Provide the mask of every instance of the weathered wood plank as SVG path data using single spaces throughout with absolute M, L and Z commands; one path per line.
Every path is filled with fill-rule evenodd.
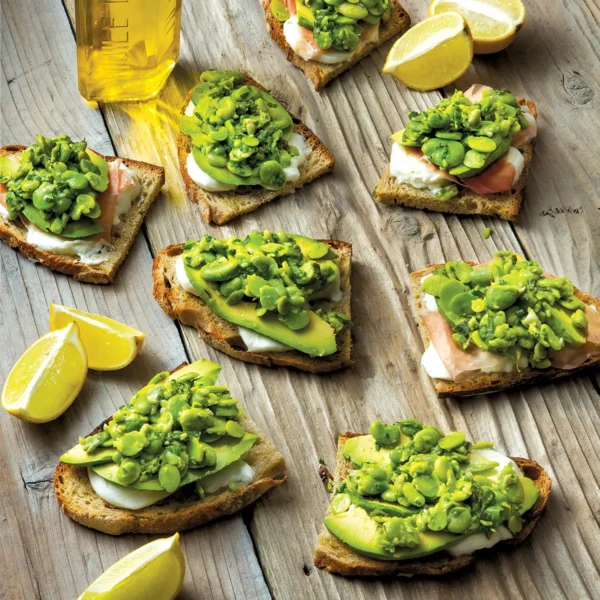
M 105 568 L 149 539 L 148 535 L 112 538 L 77 525 L 60 512 L 51 487 L 51 477 L 59 455 L 71 446 L 80 434 L 89 431 L 121 405 L 155 373 L 186 361 L 186 354 L 176 327 L 151 300 L 151 254 L 142 232 L 113 286 L 84 285 L 29 262 L 3 244 L 0 248 L 0 334 L 4 347 L 0 357 L 0 379 L 2 383 L 25 348 L 48 330 L 48 303 L 57 302 L 111 316 L 135 326 L 148 333 L 141 356 L 123 372 L 90 374 L 81 395 L 67 413 L 53 423 L 39 426 L 21 423 L 1 410 L 0 424 L 0 599 L 75 599 Z M 86 137 L 91 147 L 111 155 L 114 151 L 100 111 L 87 106 L 76 90 L 74 38 L 61 1 L 2 2 L 2 116 L 0 124 L 0 143 L 29 143 L 38 131 L 48 135 L 67 133 L 76 138 Z M 240 515 L 181 536 L 188 566 L 181 598 L 264 599 L 270 597 L 249 535 Z M 167 193 L 157 200 L 157 205 L 167 204 Z

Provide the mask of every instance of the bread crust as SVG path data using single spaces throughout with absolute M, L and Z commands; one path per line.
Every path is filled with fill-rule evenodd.
M 239 334 L 237 326 L 232 324 L 216 315 L 199 297 L 186 292 L 178 285 L 175 275 L 175 264 L 183 249 L 183 245 L 172 245 L 159 252 L 153 263 L 153 295 L 160 306 L 171 318 L 179 320 L 182 324 L 195 327 L 204 341 L 219 350 L 239 360 L 268 367 L 279 366 L 290 367 L 313 373 L 329 372 L 354 365 L 351 355 L 352 342 L 350 329 L 346 328 L 336 336 L 338 350 L 335 354 L 319 358 L 313 358 L 298 351 L 282 352 L 248 352 Z M 338 254 L 338 265 L 340 269 L 341 289 L 345 297 L 338 304 L 323 300 L 323 307 L 329 310 L 335 310 L 351 316 L 350 294 L 351 290 L 350 277 L 352 248 L 350 244 L 340 241 L 322 240 Z
M 523 171 L 514 188 L 507 192 L 484 195 L 478 194 L 465 187 L 460 186 L 458 195 L 448 200 L 440 200 L 430 191 L 426 189 L 418 189 L 407 183 L 398 183 L 395 177 L 391 176 L 389 165 L 382 176 L 375 190 L 375 199 L 382 204 L 394 204 L 406 207 L 445 213 L 492 215 L 511 221 L 516 221 L 523 202 L 527 185 L 529 167 L 531 163 L 536 140 L 529 141 L 516 147 L 523 153 L 524 165 Z M 537 118 L 537 111 L 535 105 L 532 101 L 521 98 L 518 103 L 528 106 L 532 114 Z
M 284 52 L 287 59 L 303 71 L 313 84 L 315 91 L 319 91 L 335 78 L 351 68 L 376 49 L 392 38 L 406 31 L 410 26 L 410 17 L 398 0 L 391 0 L 392 13 L 388 22 L 380 24 L 379 38 L 376 43 L 369 43 L 349 61 L 332 65 L 323 64 L 312 60 L 306 61 L 294 52 L 287 42 L 283 30 L 283 24 L 275 18 L 271 10 L 271 0 L 261 0 L 264 11 L 267 29 L 271 37 Z
M 324 527 L 319 537 L 314 556 L 315 566 L 340 575 L 347 576 L 381 577 L 390 576 L 440 576 L 461 570 L 473 564 L 479 556 L 502 550 L 509 549 L 521 543 L 528 537 L 544 511 L 549 497 L 552 483 L 550 477 L 538 463 L 530 459 L 511 457 L 526 475 L 533 480 L 541 494 L 535 504 L 526 514 L 526 520 L 520 533 L 509 540 L 499 542 L 492 549 L 477 551 L 473 554 L 454 557 L 444 552 L 437 553 L 429 557 L 404 561 L 383 561 L 360 555 L 335 537 Z M 352 463 L 344 458 L 342 451 L 344 443 L 349 439 L 363 434 L 349 432 L 338 436 L 337 468 L 334 480 L 336 485 L 344 479 L 352 469 Z
M 90 483 L 86 467 L 58 463 L 54 473 L 53 488 L 58 502 L 63 512 L 79 524 L 110 535 L 120 535 L 130 533 L 169 534 L 197 527 L 235 512 L 254 502 L 271 488 L 279 486 L 287 480 L 285 460 L 275 447 L 256 426 L 250 418 L 245 415 L 239 420 L 246 430 L 260 437 L 243 458 L 255 470 L 256 476 L 252 484 L 240 485 L 236 491 L 225 490 L 200 500 L 194 490 L 188 486 L 162 501 L 146 508 L 134 511 L 111 506 L 95 493 Z M 109 417 L 88 435 L 96 434 L 113 418 Z M 183 367 L 185 363 L 172 372 Z
M 75 257 L 55 254 L 41 249 L 27 242 L 27 228 L 19 221 L 6 221 L 0 218 L 0 238 L 12 248 L 17 249 L 22 255 L 55 271 L 72 276 L 77 280 L 90 283 L 103 284 L 112 282 L 118 269 L 128 254 L 146 214 L 165 182 L 164 168 L 135 160 L 123 158 L 122 162 L 139 176 L 142 187 L 142 200 L 132 205 L 131 209 L 121 216 L 121 221 L 111 240 L 114 249 L 109 252 L 105 261 L 96 265 L 84 264 Z M 0 148 L 0 156 L 8 156 L 18 154 L 27 148 L 22 145 L 11 145 Z M 108 162 L 112 162 L 119 157 L 102 156 Z
M 556 379 L 588 371 L 600 365 L 600 357 L 591 357 L 579 367 L 574 369 L 562 369 L 552 368 L 541 370 L 531 370 L 523 371 L 517 375 L 509 373 L 482 373 L 464 382 L 457 382 L 434 379 L 439 398 L 454 397 L 456 398 L 503 391 L 519 387 L 527 387 L 546 384 Z M 432 264 L 425 268 L 410 274 L 412 293 L 418 317 L 417 325 L 424 345 L 426 349 L 431 341 L 421 316 L 422 304 L 422 297 L 421 282 L 422 278 L 440 268 L 444 264 Z M 594 305 L 600 311 L 600 300 L 574 287 L 574 295 L 588 305 Z M 464 261 L 472 266 L 476 265 L 470 261 Z
M 237 190 L 222 192 L 209 192 L 199 187 L 190 177 L 187 168 L 187 158 L 192 149 L 191 138 L 180 131 L 177 140 L 177 149 L 180 171 L 183 177 L 189 199 L 199 206 L 203 217 L 207 223 L 222 225 L 241 215 L 251 212 L 280 196 L 290 194 L 324 174 L 331 171 L 334 166 L 335 160 L 332 154 L 318 137 L 304 124 L 292 116 L 294 123 L 294 132 L 302 135 L 312 150 L 300 172 L 300 179 L 296 182 L 288 181 L 284 187 L 278 190 L 250 187 L 244 193 Z M 268 91 L 245 73 L 245 82 L 263 91 Z M 192 97 L 193 88 L 186 97 L 180 113 L 183 115 Z

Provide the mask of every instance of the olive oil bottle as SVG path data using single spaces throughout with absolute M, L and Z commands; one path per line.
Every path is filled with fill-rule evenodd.
M 177 62 L 179 54 L 181 19 L 181 0 L 76 0 L 76 30 L 78 69 L 78 83 L 80 92 L 87 100 L 107 102 L 147 100 L 157 95 Z

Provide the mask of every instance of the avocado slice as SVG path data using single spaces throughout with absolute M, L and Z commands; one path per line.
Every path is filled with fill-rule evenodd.
M 370 514 L 374 511 L 379 511 L 393 517 L 409 517 L 419 512 L 419 508 L 409 508 L 397 504 L 380 501 L 364 497 L 358 494 L 349 493 L 352 504 L 366 510 Z
M 218 181 L 223 183 L 242 186 L 247 185 L 260 185 L 261 181 L 259 175 L 251 175 L 248 177 L 242 177 L 235 174 L 225 167 L 217 167 L 210 164 L 206 155 L 198 148 L 193 147 L 192 154 L 194 159 L 200 169 Z
M 488 155 L 483 166 L 479 168 L 472 168 L 462 164 L 449 170 L 449 174 L 456 177 L 463 179 L 471 177 L 480 173 L 507 153 L 510 148 L 510 146 L 512 139 L 512 135 L 504 138 L 497 134 L 492 138 L 497 144 L 496 149 Z
M 90 453 L 86 452 L 80 444 L 78 444 L 59 457 L 59 461 L 68 464 L 86 466 L 97 465 L 109 462 L 112 462 L 112 456 L 116 450 L 112 447 L 101 447 Z
M 90 161 L 98 168 L 102 177 L 108 177 L 108 163 L 104 158 L 94 151 L 90 149 L 87 149 L 87 153 Z
M 17 171 L 19 166 L 18 162 L 15 161 L 6 156 L 0 156 L 0 174 L 6 176 L 10 178 Z
M 59 457 L 59 461 L 67 464 L 85 466 L 91 466 L 105 463 L 112 462 L 112 456 L 115 451 L 112 447 L 101 447 L 90 453 L 86 452 L 80 444 L 78 444 Z M 179 378 L 188 373 L 195 373 L 209 380 L 210 385 L 215 385 L 221 370 L 221 366 L 208 360 L 202 359 L 188 365 L 176 371 L 168 376 L 162 383 L 166 381 Z M 153 386 L 147 385 L 142 389 L 145 390 Z
M 547 322 L 547 323 L 558 336 L 564 338 L 565 342 L 574 346 L 582 346 L 586 341 L 586 337 L 575 328 L 568 313 L 556 307 L 550 307 L 550 317 Z
M 63 230 L 60 234 L 54 234 L 50 229 L 51 221 L 46 218 L 43 211 L 41 211 L 31 204 L 26 204 L 22 211 L 23 215 L 30 221 L 45 232 L 62 237 L 73 239 L 85 238 L 96 234 L 103 231 L 103 227 L 95 223 L 93 220 L 83 217 L 78 221 L 69 221 Z
M 380 535 L 377 524 L 364 509 L 357 507 L 352 510 L 335 515 L 328 516 L 323 520 L 330 533 L 359 553 L 380 560 L 404 560 L 416 558 L 438 552 L 459 541 L 465 537 L 464 535 L 441 532 L 424 531 L 419 534 L 420 540 L 419 545 L 413 548 L 402 548 L 393 553 L 386 552 L 379 543 Z
M 258 438 L 257 434 L 246 432 L 243 437 L 239 439 L 229 437 L 223 438 L 210 445 L 215 450 L 217 457 L 215 466 L 198 469 L 190 469 L 184 478 L 181 479 L 180 487 L 201 479 L 207 476 L 217 472 L 234 462 L 241 459 L 246 452 L 252 447 Z M 99 475 L 105 479 L 114 483 L 121 485 L 117 479 L 117 472 L 120 466 L 115 463 L 92 465 L 93 470 Z M 160 484 L 158 478 L 154 478 L 143 482 L 134 483 L 130 488 L 149 490 L 164 490 Z
M 374 438 L 370 435 L 362 435 L 348 439 L 343 446 L 343 456 L 354 464 L 360 467 L 363 463 L 377 463 L 384 466 L 390 463 L 390 454 L 394 448 L 387 448 L 381 445 L 378 449 Z M 402 432 L 401 435 L 399 445 L 405 444 L 411 439 Z
M 540 494 L 540 489 L 536 487 L 534 482 L 530 479 L 526 477 L 521 477 L 519 478 L 523 488 L 524 498 L 520 511 L 519 511 L 521 515 L 533 507 L 537 500 Z
M 337 349 L 334 329 L 325 321 L 318 316 L 313 311 L 309 311 L 309 324 L 304 328 L 297 331 L 292 330 L 278 320 L 277 315 L 269 313 L 259 317 L 256 312 L 255 305 L 250 302 L 240 302 L 234 305 L 227 304 L 226 300 L 220 293 L 216 284 L 205 280 L 201 276 L 199 270 L 190 267 L 184 262 L 186 273 L 190 281 L 200 296 L 215 313 L 224 319 L 239 326 L 246 327 L 307 354 L 311 356 L 323 357 L 335 353 Z
M 384 466 L 390 463 L 390 458 L 391 448 L 380 447 L 377 451 L 375 439 L 370 435 L 363 435 L 348 439 L 345 443 L 342 450 L 344 457 L 349 460 L 355 465 L 360 467 L 363 463 L 379 464 Z
M 210 385 L 215 385 L 222 368 L 219 364 L 209 361 L 205 359 L 201 359 L 185 366 L 171 373 L 162 383 L 172 380 L 181 378 L 181 377 L 190 373 L 195 373 L 202 377 L 206 378 L 210 381 Z
M 304 255 L 313 260 L 334 260 L 339 256 L 326 244 L 314 239 L 299 235 L 290 235 L 290 237 L 297 243 Z

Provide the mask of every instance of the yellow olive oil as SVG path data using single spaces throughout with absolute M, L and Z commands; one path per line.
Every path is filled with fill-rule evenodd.
M 181 0 L 76 0 L 76 29 L 78 68 L 78 83 L 80 92 L 87 100 L 107 102 L 148 100 L 158 94 L 178 60 L 181 22 Z

